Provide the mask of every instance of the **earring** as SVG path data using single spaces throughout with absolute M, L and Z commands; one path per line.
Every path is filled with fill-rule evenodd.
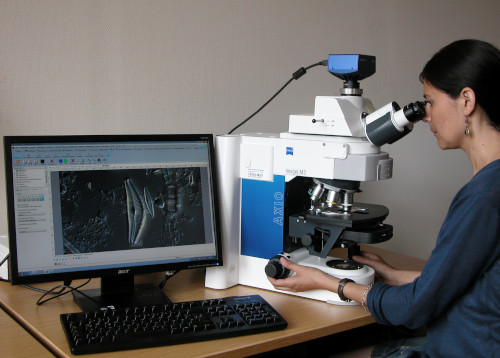
M 465 132 L 465 136 L 469 136 L 470 134 L 469 124 L 469 120 L 468 116 L 465 120 L 465 127 L 466 125 Z

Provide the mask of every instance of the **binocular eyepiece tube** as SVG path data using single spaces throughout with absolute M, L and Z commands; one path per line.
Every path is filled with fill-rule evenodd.
M 425 105 L 424 101 L 417 101 L 404 106 L 402 110 L 396 102 L 392 102 L 370 114 L 364 114 L 366 136 L 375 146 L 381 146 L 384 144 L 391 144 L 408 134 L 413 128 L 414 123 L 424 118 L 426 114 Z

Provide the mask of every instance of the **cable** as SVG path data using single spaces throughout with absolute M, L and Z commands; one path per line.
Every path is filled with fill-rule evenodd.
M 80 294 L 91 300 L 100 304 L 100 302 L 89 296 L 79 289 L 89 283 L 91 279 L 89 278 L 86 282 L 76 287 L 70 287 L 71 281 L 65 282 L 61 285 L 58 285 L 49 290 L 45 290 L 25 285 L 20 285 L 23 287 L 39 292 L 44 293 L 38 300 L 36 304 L 41 305 L 46 302 L 54 299 L 66 294 L 76 291 Z M 167 280 L 175 275 L 179 271 L 167 271 L 164 279 L 159 285 L 160 288 L 163 288 Z M 45 295 L 46 296 L 50 294 L 53 294 L 54 296 L 44 300 Z M 57 291 L 55 290 L 60 289 Z
M 69 293 L 73 291 L 76 291 L 86 297 L 96 302 L 99 302 L 87 295 L 81 291 L 79 291 L 80 288 L 86 285 L 91 281 L 90 277 L 87 281 L 80 285 L 76 287 L 73 287 L 68 284 L 58 285 L 47 291 L 39 298 L 36 304 L 40 305 L 48 301 L 52 300 L 61 296 Z M 49 294 L 53 294 L 56 295 L 47 299 L 43 300 L 43 298 Z M 59 289 L 59 292 L 54 290 Z M 66 289 L 70 289 L 67 292 Z
M 1 262 L 0 260 L 0 267 L 6 262 L 9 257 L 9 254 L 7 254 L 2 260 Z
M 36 304 L 41 305 L 46 302 L 54 299 L 66 294 L 76 291 L 80 294 L 100 304 L 100 302 L 89 296 L 83 292 L 78 289 L 88 284 L 91 280 L 90 277 L 87 281 L 76 287 L 70 287 L 71 281 L 65 281 L 62 285 L 58 285 L 49 290 L 45 290 L 37 288 L 27 285 L 21 285 L 22 287 L 39 292 L 44 294 L 38 299 Z M 165 276 L 161 283 L 157 286 L 163 288 L 167 280 L 175 275 L 179 271 L 167 271 Z M 54 295 L 54 296 L 44 300 L 44 296 L 45 297 L 50 294 Z
M 68 286 L 71 284 L 71 280 L 67 281 L 62 282 L 65 284 L 57 286 L 58 287 L 62 287 L 60 291 L 54 291 L 54 288 L 50 290 L 47 290 L 38 288 L 24 284 L 20 284 L 21 287 L 29 289 L 36 292 L 47 294 L 52 294 L 56 295 L 61 293 L 67 288 L 64 286 Z
M 273 100 L 277 96 L 294 80 L 297 80 L 305 74 L 306 74 L 307 70 L 314 67 L 322 65 L 322 66 L 326 66 L 328 64 L 328 60 L 324 60 L 309 66 L 305 67 L 301 67 L 300 69 L 293 73 L 292 77 L 266 102 L 256 111 L 230 131 L 227 134 L 231 134 L 237 129 L 247 122 L 257 114 Z
M 173 277 L 173 276 L 179 272 L 178 270 L 174 270 L 172 271 L 167 271 L 164 278 L 160 284 L 157 286 L 161 289 L 163 289 L 167 281 L 168 280 Z
M 53 289 L 50 290 L 46 290 L 38 288 L 24 284 L 19 285 L 24 288 L 30 289 L 30 290 L 41 293 L 46 294 L 50 293 L 55 295 L 63 292 L 65 289 L 64 287 L 59 291 L 54 292 Z M 61 286 L 56 286 L 59 287 Z M 62 286 L 64 286 L 63 284 Z
M 9 254 L 7 254 L 0 262 L 0 268 L 9 258 Z M 9 280 L 8 279 L 0 278 L 0 282 L 9 282 Z

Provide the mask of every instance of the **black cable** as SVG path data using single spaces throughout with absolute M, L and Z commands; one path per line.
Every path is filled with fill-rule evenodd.
M 9 258 L 9 254 L 7 254 L 0 262 L 0 268 Z M 9 280 L 8 279 L 0 278 L 0 282 L 9 282 Z
M 168 280 L 173 277 L 173 276 L 179 272 L 178 270 L 174 270 L 172 271 L 167 271 L 164 278 L 160 284 L 157 286 L 161 289 L 163 289 L 167 281 Z
M 60 287 L 63 286 L 60 291 L 54 291 L 54 289 L 48 290 L 38 288 L 24 284 L 19 285 L 24 288 L 26 288 L 39 293 L 48 294 L 48 293 L 56 295 L 61 293 L 67 288 L 63 287 L 67 285 L 60 285 L 56 287 Z
M 25 284 L 21 284 L 20 286 L 24 288 L 29 289 L 36 292 L 43 293 L 48 293 L 49 291 L 42 289 L 30 286 Z M 55 294 L 59 293 L 57 292 L 53 293 Z
M 44 294 L 38 299 L 36 304 L 41 305 L 46 302 L 54 299 L 66 294 L 76 291 L 80 294 L 91 300 L 100 304 L 100 302 L 89 296 L 83 292 L 78 289 L 88 284 L 91 280 L 90 277 L 87 281 L 76 287 L 70 287 L 71 281 L 66 282 L 66 280 L 63 285 L 58 285 L 49 290 L 45 290 L 26 285 L 21 285 L 22 287 L 30 289 Z M 167 280 L 174 276 L 179 271 L 167 271 L 165 276 L 161 283 L 157 286 L 163 288 Z M 54 295 L 54 296 L 44 300 L 42 299 L 50 294 Z M 55 290 L 60 289 L 57 291 Z
M 301 67 L 300 69 L 293 73 L 292 77 L 266 102 L 256 111 L 251 115 L 227 133 L 231 135 L 234 131 L 247 122 L 257 114 L 273 100 L 277 96 L 294 80 L 296 80 L 306 74 L 307 70 L 313 67 L 320 66 L 320 65 L 325 66 L 328 64 L 328 60 L 324 60 L 307 67 Z
M 40 305 L 48 301 L 52 300 L 61 296 L 73 292 L 71 291 L 76 291 L 86 297 L 98 303 L 100 303 L 88 295 L 87 295 L 81 291 L 79 291 L 80 288 L 86 285 L 91 281 L 90 277 L 87 281 L 80 285 L 76 287 L 73 287 L 67 284 L 60 285 L 56 286 L 49 290 L 44 293 L 38 300 L 36 304 Z M 43 298 L 49 294 L 53 294 L 56 295 L 47 299 L 43 300 Z M 59 292 L 54 290 L 59 289 Z M 68 289 L 67 291 L 65 290 Z
M 9 257 L 9 254 L 7 254 L 2 260 L 1 262 L 0 260 L 0 267 L 6 262 Z

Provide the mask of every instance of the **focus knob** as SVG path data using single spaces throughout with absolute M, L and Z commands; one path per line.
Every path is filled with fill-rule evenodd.
M 281 255 L 277 255 L 272 258 L 269 261 L 265 267 L 265 272 L 267 276 L 272 278 L 279 279 L 285 278 L 290 276 L 291 272 L 291 271 L 282 266 L 280 262 Z

